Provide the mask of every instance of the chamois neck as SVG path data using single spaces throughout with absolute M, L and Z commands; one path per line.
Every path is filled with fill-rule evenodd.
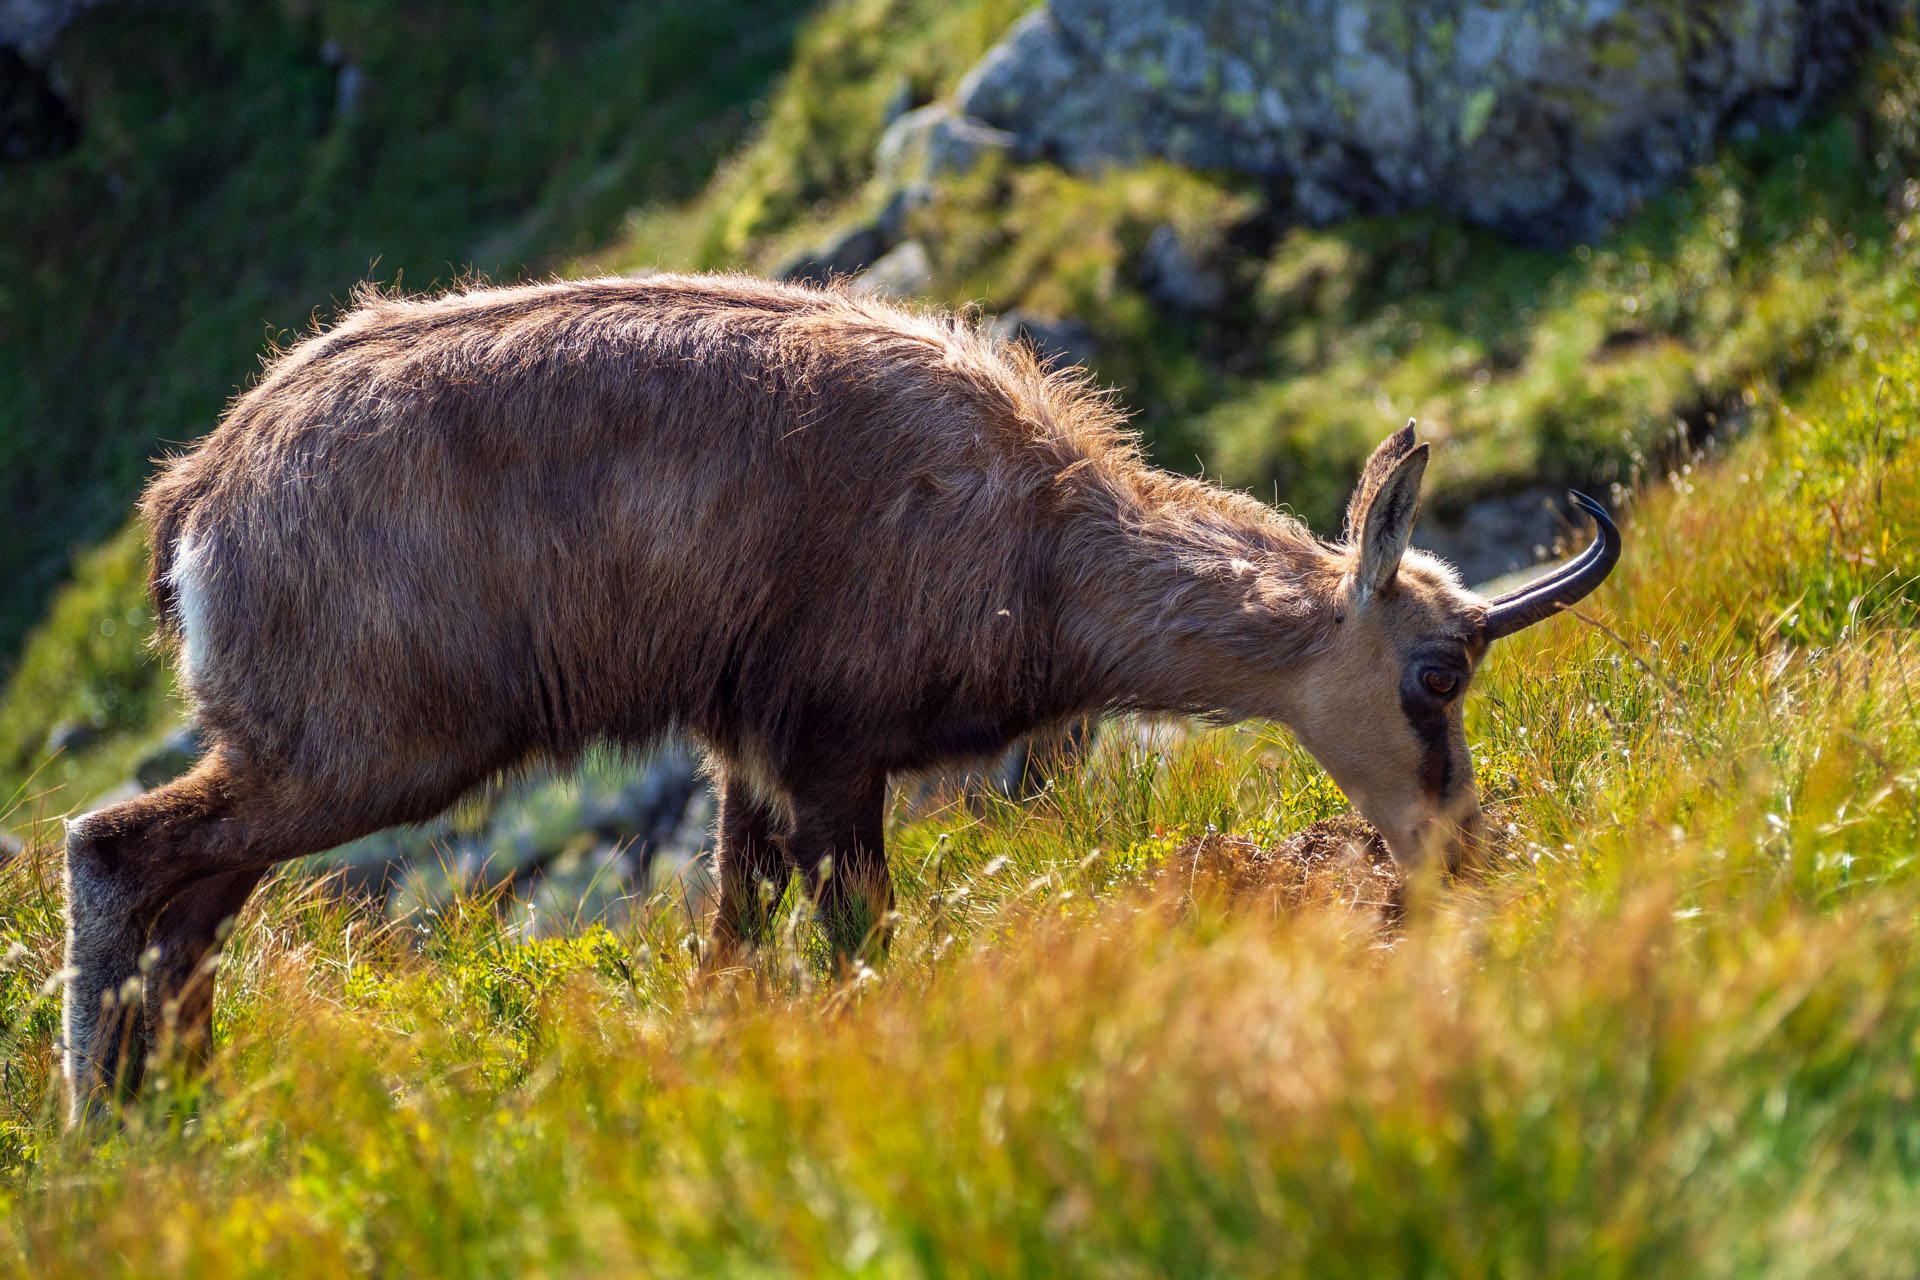
M 1286 719 L 1289 684 L 1301 663 L 1321 650 L 1330 639 L 1343 564 L 1337 553 L 1319 543 L 1302 526 L 1239 494 L 1169 477 L 1165 494 L 1148 493 L 1120 506 L 1115 519 L 1092 524 L 1091 545 L 1071 552 L 1074 575 L 1066 641 L 1088 679 L 1090 700 L 1110 708 L 1153 713 L 1198 714 L 1230 721 L 1262 715 Z

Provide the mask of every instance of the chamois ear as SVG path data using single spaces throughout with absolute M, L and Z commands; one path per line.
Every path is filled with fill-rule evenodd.
M 1346 544 L 1355 552 L 1356 603 L 1361 603 L 1393 581 L 1409 542 L 1418 507 L 1420 486 L 1430 454 L 1429 446 L 1415 442 L 1415 422 L 1410 419 L 1407 426 L 1384 441 L 1369 459 L 1347 509 Z

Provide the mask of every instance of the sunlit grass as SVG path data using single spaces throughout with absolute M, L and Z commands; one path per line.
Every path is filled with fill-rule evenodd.
M 1243 192 L 1158 168 L 1083 180 L 1039 169 L 985 170 L 918 214 L 955 298 L 1085 315 L 1163 450 L 1194 444 L 1244 479 L 1285 475 L 1322 528 L 1386 402 L 1450 430 L 1435 471 L 1443 486 L 1612 460 L 1629 552 L 1612 581 L 1578 610 L 1497 647 L 1469 704 L 1480 786 L 1501 837 L 1496 865 L 1472 881 L 1412 885 L 1403 915 L 1224 893 L 1182 858 L 1213 833 L 1265 847 L 1346 807 L 1323 773 L 1276 727 L 1112 726 L 1037 798 L 897 804 L 888 832 L 902 913 L 891 956 L 876 969 L 838 975 L 797 895 L 780 903 L 776 941 L 735 972 L 701 975 L 704 886 L 668 884 L 619 923 L 527 922 L 480 883 L 391 922 L 296 873 L 275 878 L 247 909 L 225 967 L 209 1074 L 166 1073 L 97 1141 L 64 1134 L 53 1073 L 61 931 L 56 822 L 0 875 L 0 1266 L 16 1274 L 649 1273 L 1503 1275 L 1910 1275 L 1920 1243 L 1920 360 L 1911 257 L 1920 193 L 1882 177 L 1881 155 L 1916 156 L 1912 49 L 1876 64 L 1863 113 L 1737 150 L 1587 255 L 1522 253 L 1418 218 L 1280 235 L 1234 281 L 1262 362 L 1222 383 L 1208 362 L 1222 335 L 1154 311 L 1128 270 L 1145 236 L 1169 220 L 1205 249 L 1246 211 Z M 943 91 L 1018 4 L 939 14 L 905 0 L 859 0 L 812 26 L 759 138 L 683 217 L 642 216 L 620 252 L 753 259 L 847 210 L 894 91 L 873 68 L 901 69 L 908 101 Z M 0 727 L 19 768 L 58 717 L 142 732 L 164 700 L 162 669 L 139 658 L 138 545 L 128 534 L 98 552 L 24 654 Z M 0 809 L 50 816 L 123 773 L 134 736 L 0 793 Z M 1706 404 L 1729 411 L 1703 451 L 1672 420 Z
M 625 926 L 531 939 L 482 894 L 389 924 L 298 879 L 280 879 L 249 909 L 227 971 L 211 1076 L 165 1079 L 97 1146 L 60 1134 L 51 1087 L 52 1004 L 38 995 L 59 956 L 50 848 L 6 870 L 0 1032 L 9 1051 L 0 1135 L 1 1258 L 21 1273 L 633 1270 L 666 1272 L 1488 1274 L 1901 1274 L 1920 1245 L 1920 875 L 1920 588 L 1920 361 L 1895 330 L 1770 411 L 1770 426 L 1683 465 L 1633 505 L 1623 568 L 1597 598 L 1495 651 L 1472 706 L 1482 788 L 1508 840 L 1485 878 L 1417 893 L 1397 926 L 1341 910 L 1272 911 L 1165 881 L 1175 851 L 1210 826 L 1270 841 L 1343 806 L 1322 775 L 1277 730 L 1110 732 L 1038 799 L 899 811 L 891 836 L 903 914 L 892 957 L 877 970 L 836 979 L 801 902 L 784 903 L 779 940 L 742 971 L 699 977 L 700 922 L 673 887 Z

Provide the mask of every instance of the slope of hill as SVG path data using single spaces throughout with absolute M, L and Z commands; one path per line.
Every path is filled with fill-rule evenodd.
M 1880 50 L 1858 92 L 1804 129 L 1746 140 L 1604 238 L 1560 252 L 1521 248 L 1420 215 L 1309 230 L 1276 223 L 1253 187 L 1157 165 L 1087 179 L 1001 158 L 932 184 L 895 232 L 924 250 L 931 296 L 1079 326 L 1101 376 L 1119 385 L 1160 457 L 1281 493 L 1325 529 L 1365 445 L 1411 411 L 1446 441 L 1435 466 L 1443 506 L 1541 476 L 1616 484 L 1630 550 L 1614 580 L 1580 610 L 1498 647 L 1469 709 L 1480 784 L 1504 841 L 1496 866 L 1468 884 L 1414 883 L 1386 910 L 1364 863 L 1291 856 L 1289 836 L 1346 806 L 1284 733 L 1265 727 L 1107 743 L 1037 801 L 897 812 L 889 831 L 904 917 L 888 963 L 839 982 L 794 898 L 779 943 L 739 973 L 697 978 L 698 927 L 675 884 L 616 931 L 584 919 L 537 932 L 475 890 L 394 922 L 288 874 L 250 906 L 226 972 L 211 1076 L 167 1075 L 100 1144 L 61 1134 L 51 1073 L 60 931 L 56 832 L 42 824 L 0 877 L 0 1267 L 23 1273 L 653 1272 L 1901 1275 L 1920 1246 L 1920 937 L 1920 343 L 1920 49 L 1904 37 Z M 943 94 L 1020 8 L 858 0 L 808 20 L 753 136 L 694 194 L 693 159 L 673 205 L 544 224 L 499 257 L 575 254 L 568 269 L 782 262 L 876 212 L 889 191 L 872 153 L 891 116 Z M 24 647 L 0 714 L 0 768 L 24 790 L 14 824 L 107 786 L 168 719 L 164 673 L 142 655 L 139 543 L 125 530 L 86 555 Z M 1152 263 L 1169 238 L 1224 291 L 1206 316 L 1167 306 Z M 58 723 L 97 724 L 104 736 L 43 766 L 45 735 Z
M 0 188 L 0 503 L 10 513 L 0 564 L 0 654 L 11 655 L 68 569 L 70 548 L 97 542 L 121 525 L 154 453 L 202 435 L 269 343 L 301 329 L 367 277 L 423 288 L 472 271 L 519 275 L 601 242 L 635 204 L 690 195 L 752 123 L 750 107 L 788 58 L 801 3 L 637 4 L 608 0 L 551 12 L 510 2 L 461 7 L 458 15 L 429 4 L 110 6 L 90 12 L 62 35 L 55 60 L 83 126 L 77 147 L 60 157 L 10 165 Z
M 1397 919 L 1363 896 L 1262 878 L 1256 852 L 1341 802 L 1287 739 L 1262 730 L 1209 734 L 1155 754 L 1115 744 L 1036 805 L 953 809 L 893 830 L 904 920 L 884 968 L 837 985 L 796 902 L 778 946 L 739 974 L 696 980 L 697 936 L 670 893 L 631 927 L 531 941 L 479 897 L 389 925 L 289 877 L 253 904 L 241 925 L 217 1025 L 224 1050 L 210 1080 L 168 1079 L 99 1147 L 59 1134 L 51 1082 L 54 1009 L 44 990 L 60 954 L 54 848 L 37 848 L 5 870 L 0 1031 L 9 1067 L 0 1090 L 0 1260 L 19 1274 L 629 1271 L 642 1272 L 1078 1273 L 1900 1275 L 1920 1244 L 1920 1128 L 1914 1121 L 1920 977 L 1914 906 L 1920 854 L 1920 559 L 1920 376 L 1912 323 L 1861 319 L 1864 344 L 1813 373 L 1789 399 L 1762 398 L 1745 438 L 1691 458 L 1636 502 L 1623 570 L 1592 604 L 1497 651 L 1470 714 L 1482 785 L 1507 836 L 1503 861 L 1473 885 L 1413 885 Z M 1875 309 L 1897 311 L 1913 296 L 1911 277 L 1889 281 Z

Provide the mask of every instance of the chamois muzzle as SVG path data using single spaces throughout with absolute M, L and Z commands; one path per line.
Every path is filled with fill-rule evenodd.
M 1489 641 L 1508 636 L 1568 608 L 1592 592 L 1608 577 L 1618 560 L 1622 546 L 1617 528 L 1601 505 L 1584 494 L 1569 491 L 1570 500 L 1594 519 L 1598 536 L 1579 557 L 1519 589 L 1493 600 L 1484 621 L 1484 637 Z

